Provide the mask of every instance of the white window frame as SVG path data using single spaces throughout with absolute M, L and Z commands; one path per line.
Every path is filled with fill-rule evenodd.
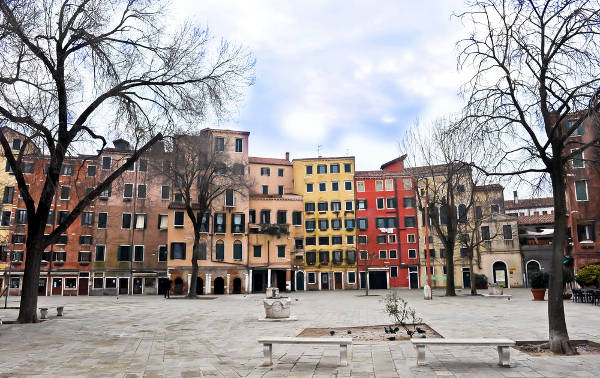
M 394 190 L 393 179 L 385 179 L 384 182 L 384 187 L 385 191 L 392 191 Z
M 133 226 L 136 230 L 142 230 L 146 228 L 147 226 L 147 214 L 145 213 L 135 213 L 134 217 Z M 138 216 L 142 216 L 143 222 L 144 222 L 143 227 L 139 227 L 137 223 Z
M 339 181 L 332 181 L 331 184 L 331 191 L 338 192 L 339 190 Z M 337 189 L 334 189 L 334 184 L 337 184 Z
M 128 212 L 124 212 L 122 213 L 121 222 L 121 229 L 132 229 L 133 225 L 134 222 L 132 213 Z M 126 215 L 124 214 L 129 214 L 130 216 L 129 228 L 124 228 L 123 225 L 123 215 Z
M 391 244 L 395 244 L 397 239 L 396 238 L 396 234 L 389 234 L 388 237 L 388 243 Z
M 346 235 L 346 239 L 345 244 L 350 245 L 354 245 L 355 243 L 355 235 Z M 352 242 L 350 243 L 348 243 L 348 238 L 352 238 Z
M 306 192 L 309 193 L 313 193 L 314 191 L 314 183 L 306 183 Z M 309 190 L 309 185 L 311 185 L 312 186 L 311 190 Z
M 345 180 L 344 183 L 344 190 L 347 191 L 353 191 L 353 181 L 351 180 Z M 350 189 L 346 189 L 346 184 L 349 183 L 350 183 Z
M 391 266 L 390 269 L 390 278 L 395 278 L 399 277 L 399 271 L 397 266 Z M 395 270 L 395 276 L 393 272 L 393 271 Z
M 365 182 L 363 181 L 357 181 L 356 184 L 356 191 L 359 192 L 364 192 L 365 190 Z
M 98 219 L 97 228 L 100 229 L 104 229 L 108 228 L 108 212 L 98 212 Z M 105 227 L 100 227 L 100 221 L 99 223 L 100 215 L 101 214 L 106 214 L 106 223 Z
M 94 260 L 92 261 L 105 262 L 106 260 L 106 245 L 102 244 L 96 244 L 94 250 Z M 96 259 L 97 253 L 96 255 L 97 250 L 95 250 L 99 247 L 104 247 L 103 260 L 98 260 Z
M 112 167 L 112 157 L 110 156 L 103 156 L 102 158 L 101 165 L 101 169 L 107 171 L 111 169 Z M 105 159 L 109 159 L 110 162 L 109 167 L 110 168 L 104 168 L 104 161 Z
M 385 209 L 386 199 L 381 197 L 377 197 L 379 198 L 376 198 L 376 208 L 377 210 L 381 210 Z M 383 207 L 379 207 L 379 200 L 382 200 Z
M 408 258 L 411 259 L 416 259 L 417 257 L 417 253 L 416 249 L 408 249 L 407 254 Z M 413 255 L 411 258 L 411 250 Z
M 375 191 L 379 192 L 380 191 L 384 191 L 384 184 L 383 180 L 375 180 Z M 380 189 L 379 187 L 380 185 Z
M 167 245 L 159 245 L 157 251 L 157 262 L 161 262 L 160 263 L 164 262 L 168 262 L 169 257 L 169 253 Z M 167 259 L 165 261 L 161 261 L 160 258 L 160 248 L 164 246 L 167 251 Z
M 160 213 L 159 216 L 158 225 L 158 229 L 161 230 L 168 230 L 168 214 L 166 214 Z M 161 219 L 164 217 L 166 217 L 166 227 L 160 227 L 161 223 Z
M 585 168 L 585 162 L 584 151 L 582 151 L 580 152 L 581 158 L 581 166 L 575 166 L 575 158 L 573 158 L 571 162 L 572 168 L 576 169 L 580 169 Z M 577 150 L 575 149 L 571 149 L 570 151 L 571 153 Z
M 398 251 L 395 249 L 391 249 L 389 250 L 388 251 L 388 258 L 391 259 L 398 259 Z M 394 257 L 393 258 L 391 252 L 394 251 L 396 256 Z
M 314 272 L 307 272 L 307 283 L 310 284 L 316 284 L 316 273 Z M 311 279 L 312 276 L 312 281 Z
M 161 188 L 161 200 L 170 200 L 172 195 L 170 186 L 166 185 L 162 185 Z M 168 198 L 164 198 L 163 193 L 164 195 L 164 187 L 169 188 L 169 194 Z
M 61 188 L 59 199 L 62 200 L 70 200 L 70 196 L 72 187 L 69 185 L 62 185 Z M 66 198 L 62 198 L 62 189 L 66 187 L 67 188 L 69 188 L 69 196 Z
M 144 262 L 145 248 L 145 246 L 143 245 L 134 245 L 134 247 L 132 253 L 132 262 Z M 135 251 L 137 247 L 142 247 L 142 260 L 136 260 L 135 257 Z
M 175 227 L 179 228 L 184 227 L 185 223 L 185 212 L 181 211 L 176 211 L 172 214 L 174 214 L 173 220 L 174 224 L 174 228 Z M 183 223 L 179 224 L 175 224 L 176 218 L 175 214 L 178 212 L 179 212 L 183 213 Z
M 356 272 L 352 271 L 348 271 L 347 274 L 347 280 L 348 284 L 355 284 L 356 282 Z M 353 273 L 354 277 L 354 279 L 352 280 L 350 280 L 350 273 Z
M 407 243 L 416 243 L 416 235 L 414 234 L 407 234 Z M 412 242 L 411 240 L 412 238 Z
M 354 209 L 354 201 L 352 200 L 345 200 L 344 203 L 344 211 L 353 211 Z M 350 209 L 348 209 L 348 204 L 350 204 Z
M 123 198 L 126 199 L 131 199 L 133 198 L 134 190 L 134 184 L 132 183 L 124 183 L 123 188 Z M 126 197 L 125 194 L 125 188 L 127 185 L 131 185 L 132 190 L 131 191 L 131 195 L 130 197 Z
M 138 184 L 136 190 L 136 198 L 146 199 L 147 198 L 147 194 L 148 186 L 145 184 Z M 139 190 L 141 186 L 145 187 L 144 196 L 142 197 L 139 196 Z
M 574 182 L 575 194 L 575 198 L 577 202 L 584 202 L 589 201 L 589 197 L 588 186 L 587 184 L 588 180 L 577 180 Z M 577 196 L 577 183 L 579 182 L 583 182 L 585 186 L 586 199 L 578 199 Z
M 388 258 L 387 255 L 388 257 L 387 252 L 387 250 L 378 250 L 378 257 L 380 260 L 384 260 Z M 382 253 L 383 251 L 383 255 Z
M 326 192 L 327 190 L 327 183 L 325 182 L 319 182 L 318 185 L 319 192 Z M 325 188 L 324 190 L 321 190 L 321 184 L 323 184 Z
M 369 255 L 367 250 L 359 250 L 358 255 L 359 253 L 358 259 L 360 260 L 364 260 L 362 261 L 368 260 L 368 255 Z M 367 254 L 367 259 L 363 259 L 362 256 L 362 252 L 366 252 Z

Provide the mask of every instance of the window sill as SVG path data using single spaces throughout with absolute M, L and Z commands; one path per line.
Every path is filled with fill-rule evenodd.
M 182 228 L 185 226 L 183 225 L 174 225 L 175 228 Z

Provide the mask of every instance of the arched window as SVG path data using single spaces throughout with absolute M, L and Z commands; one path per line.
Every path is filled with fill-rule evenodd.
M 461 223 L 467 223 L 467 209 L 466 205 L 462 204 L 460 204 L 458 208 L 458 222 Z
M 224 254 L 225 246 L 223 241 L 222 240 L 218 240 L 216 243 L 216 245 L 215 256 L 216 260 L 224 260 Z
M 444 225 L 448 225 L 449 221 L 448 215 L 448 206 L 446 205 L 442 205 L 440 208 L 440 224 Z
M 242 258 L 242 245 L 241 241 L 237 240 L 236 240 L 233 245 L 233 259 L 236 260 L 241 260 Z

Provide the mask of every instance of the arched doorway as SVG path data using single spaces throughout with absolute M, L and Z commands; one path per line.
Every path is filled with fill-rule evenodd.
M 204 291 L 204 282 L 202 278 L 203 277 L 197 277 L 196 290 L 196 295 L 202 295 Z
M 224 294 L 224 279 L 221 277 L 217 277 L 214 281 L 214 294 Z
M 493 276 L 494 282 L 501 285 L 506 288 L 507 286 L 508 288 L 508 281 L 507 268 L 505 263 L 501 261 L 496 261 L 493 265 Z
M 530 283 L 529 281 L 532 274 L 541 270 L 541 268 L 539 262 L 534 260 L 530 260 L 526 265 L 527 284 L 529 285 Z
M 178 295 L 182 295 L 183 293 L 183 281 L 181 277 L 177 277 L 174 282 L 174 294 Z
M 241 294 L 242 284 L 241 279 L 239 278 L 235 278 L 233 281 L 233 294 Z
M 304 290 L 304 273 L 302 272 L 297 272 L 296 275 L 296 291 L 300 291 Z

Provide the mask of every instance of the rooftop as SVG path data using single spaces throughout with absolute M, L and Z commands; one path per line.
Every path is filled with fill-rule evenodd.
M 554 205 L 553 197 L 541 197 L 539 198 L 518 199 L 517 203 L 513 200 L 505 200 L 505 210 L 520 209 L 534 208 L 543 207 L 553 207 Z
M 521 225 L 545 224 L 553 224 L 554 222 L 554 214 L 544 214 L 540 215 L 524 216 L 519 216 L 517 220 L 518 224 Z
M 292 166 L 292 164 L 289 160 L 277 158 L 255 157 L 249 157 L 249 163 L 261 164 L 274 165 L 281 165 Z

